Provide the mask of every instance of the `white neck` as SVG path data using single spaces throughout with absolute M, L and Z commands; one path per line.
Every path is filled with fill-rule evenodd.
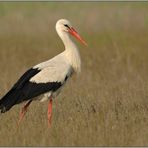
M 70 37 L 68 33 L 69 32 L 63 32 L 58 30 L 58 32 L 57 30 L 59 36 L 63 42 L 65 47 L 65 51 L 63 52 L 69 63 L 73 67 L 74 71 L 79 73 L 81 70 L 81 60 L 78 48 L 76 46 Z

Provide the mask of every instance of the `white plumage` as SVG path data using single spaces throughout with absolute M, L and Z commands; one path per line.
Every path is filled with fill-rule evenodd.
M 80 42 L 86 45 L 85 41 L 83 40 L 72 26 L 70 22 L 68 20 L 64 19 L 60 19 L 56 24 L 56 30 L 59 36 L 63 42 L 65 47 L 65 50 L 61 53 L 53 58 L 49 60 L 36 65 L 23 74 L 23 75 L 15 84 L 12 88 L 0 101 L 0 109 L 2 113 L 6 112 L 7 111 L 13 106 L 22 102 L 27 101 L 28 101 L 24 106 L 22 109 L 19 122 L 20 122 L 23 117 L 25 114 L 30 103 L 34 100 L 35 100 L 34 97 L 44 94 L 44 96 L 41 101 L 45 101 L 45 100 L 49 99 L 48 112 L 48 120 L 50 125 L 51 119 L 52 103 L 52 99 L 58 95 L 62 87 L 66 82 L 69 77 L 75 72 L 75 73 L 79 73 L 81 70 L 81 61 L 79 51 L 76 46 L 72 40 L 70 35 L 72 35 L 77 38 Z
M 41 71 L 30 79 L 30 82 L 40 83 L 55 82 L 63 82 L 65 78 L 65 77 L 68 73 L 69 76 L 72 71 L 72 66 L 67 62 L 66 61 L 64 58 L 59 55 L 54 58 L 46 62 L 40 64 L 32 68 L 37 68 L 41 70 Z

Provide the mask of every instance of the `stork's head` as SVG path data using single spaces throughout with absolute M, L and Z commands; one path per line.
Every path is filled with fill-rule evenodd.
M 80 36 L 75 29 L 74 29 L 69 21 L 65 19 L 61 19 L 57 21 L 56 25 L 56 29 L 59 35 L 59 32 L 63 33 L 67 33 L 73 36 L 81 42 L 82 44 L 87 45 L 87 44 Z

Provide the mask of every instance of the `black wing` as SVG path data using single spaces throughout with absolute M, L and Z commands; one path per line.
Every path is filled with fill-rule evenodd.
M 17 100 L 22 99 L 20 98 L 21 96 L 21 91 L 24 86 L 28 81 L 29 83 L 29 79 L 35 75 L 40 72 L 40 70 L 31 68 L 32 69 L 30 69 L 23 74 L 20 78 L 14 85 L 11 89 L 0 101 L 0 108 L 1 112 L 4 112 L 8 110 L 15 104 L 16 104 Z

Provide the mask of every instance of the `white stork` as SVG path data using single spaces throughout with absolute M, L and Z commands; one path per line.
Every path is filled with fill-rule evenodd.
M 20 117 L 18 123 L 18 125 L 23 118 L 26 112 L 28 107 L 33 100 L 38 96 L 43 94 L 43 98 L 39 100 L 42 101 L 49 100 L 48 107 L 48 122 L 49 126 L 51 123 L 52 103 L 52 99 L 56 97 L 59 93 L 62 87 L 71 76 L 75 73 L 79 73 L 81 69 L 81 61 L 78 49 L 72 40 L 70 35 L 76 37 L 79 41 L 85 45 L 87 45 L 86 43 L 79 35 L 68 20 L 64 19 L 61 19 L 57 21 L 56 26 L 56 30 L 59 36 L 63 42 L 65 47 L 65 50 L 61 53 L 49 60 L 41 63 L 31 68 L 23 74 L 20 78 L 14 85 L 6 94 L 0 101 L 0 113 L 4 113 L 12 108 L 14 105 L 27 101 L 27 102 L 23 107 L 20 113 Z

